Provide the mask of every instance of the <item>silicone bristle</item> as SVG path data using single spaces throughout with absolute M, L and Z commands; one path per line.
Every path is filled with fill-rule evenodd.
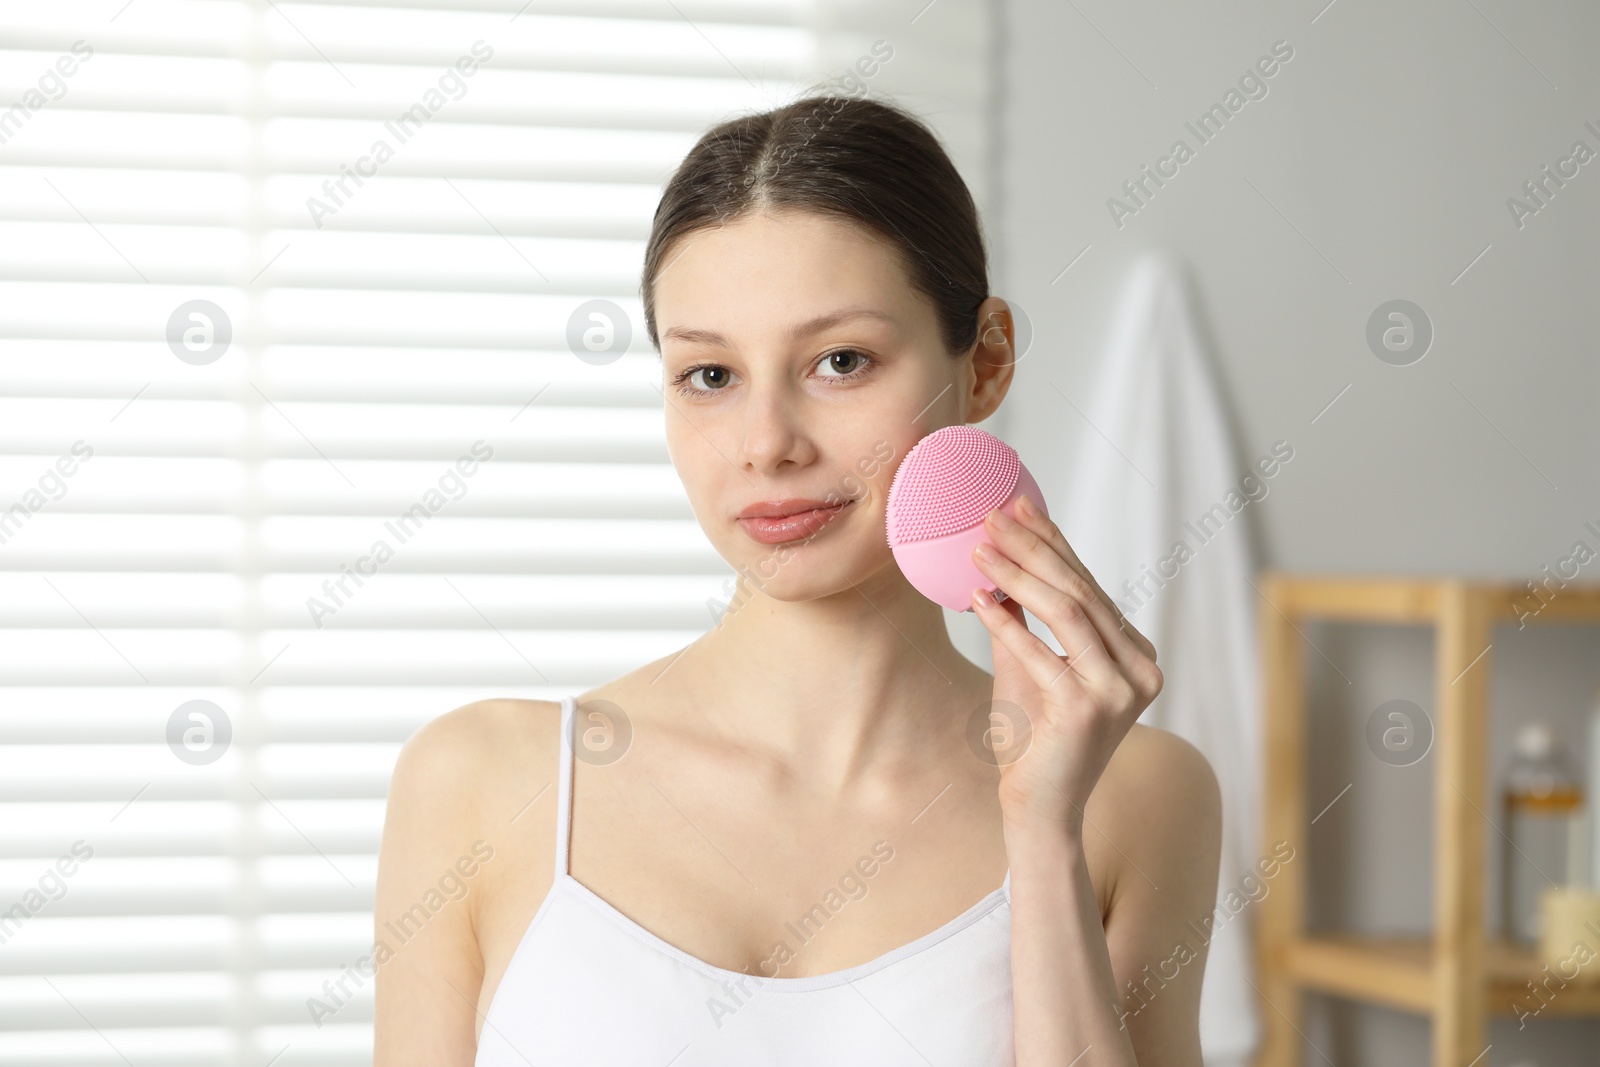
M 1021 466 L 1017 452 L 994 435 L 971 426 L 953 424 L 926 436 L 908 453 L 892 480 L 886 507 L 887 536 L 891 546 L 940 537 L 981 524 L 987 513 L 1005 502 L 1016 486 Z

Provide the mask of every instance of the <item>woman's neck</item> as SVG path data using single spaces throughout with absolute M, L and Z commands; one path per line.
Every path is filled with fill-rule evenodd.
M 820 777 L 819 788 L 844 784 L 869 771 L 954 755 L 963 744 L 969 720 L 991 696 L 991 677 L 951 644 L 941 608 L 912 589 L 895 570 L 890 581 L 864 582 L 842 593 L 789 603 L 744 588 L 716 627 L 692 644 L 660 674 L 660 682 L 682 693 L 709 730 L 728 732 Z

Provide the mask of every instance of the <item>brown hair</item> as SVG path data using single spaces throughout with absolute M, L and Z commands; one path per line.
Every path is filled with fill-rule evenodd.
M 824 93 L 805 97 L 780 108 L 732 119 L 708 130 L 689 152 L 667 184 L 657 208 L 645 252 L 641 289 L 647 333 L 659 352 L 653 289 L 667 249 L 678 237 L 764 209 L 797 209 L 828 214 L 862 225 L 898 249 L 912 286 L 929 297 L 935 308 L 944 345 L 951 356 L 963 355 L 977 339 L 977 309 L 988 293 L 987 254 L 976 208 L 967 186 L 933 133 L 919 119 L 899 107 L 863 98 Z

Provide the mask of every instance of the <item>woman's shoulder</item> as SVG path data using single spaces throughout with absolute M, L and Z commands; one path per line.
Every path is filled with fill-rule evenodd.
M 1148 826 L 1153 818 L 1165 825 L 1190 825 L 1203 821 L 1220 807 L 1220 788 L 1210 763 L 1195 745 L 1172 731 L 1135 722 L 1109 762 L 1101 782 L 1105 785 L 1107 813 L 1130 826 Z
M 386 941 L 395 927 L 406 930 L 405 948 L 383 962 L 376 991 L 380 1050 L 414 1031 L 414 1013 L 429 1014 L 440 980 L 464 989 L 482 977 L 485 957 L 491 956 L 493 968 L 503 968 L 517 929 L 529 920 L 517 910 L 532 892 L 544 893 L 553 877 L 555 775 L 559 764 L 559 702 L 492 698 L 463 705 L 427 721 L 401 746 L 390 781 L 380 847 L 374 909 L 377 936 Z M 471 1041 L 472 1014 L 458 1020 L 462 1044 Z M 530 887 L 522 894 L 506 892 L 506 887 Z M 551 815 L 546 820 L 533 813 L 542 807 Z
M 558 720 L 561 706 L 559 701 L 512 698 L 489 698 L 464 704 L 430 719 L 415 731 L 402 747 L 402 757 L 450 762 L 494 752 L 507 744 L 535 743 L 557 740 L 553 731 Z
M 1179 872 L 1210 869 L 1213 883 L 1221 832 L 1221 796 L 1219 783 L 1207 758 L 1193 743 L 1166 729 L 1135 723 L 1112 757 L 1089 802 L 1088 815 L 1116 847 L 1107 858 L 1115 869 L 1113 883 L 1154 878 L 1159 885 L 1158 871 Z M 1201 893 L 1214 886 L 1200 886 Z
M 465 817 L 484 814 L 497 791 L 522 788 L 548 764 L 555 765 L 559 748 L 559 701 L 492 698 L 467 703 L 439 715 L 420 726 L 400 748 L 391 782 L 391 801 L 396 789 L 426 791 L 432 806 L 448 808 Z

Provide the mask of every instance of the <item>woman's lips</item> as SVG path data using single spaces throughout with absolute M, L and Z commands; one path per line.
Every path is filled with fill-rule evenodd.
M 812 536 L 852 502 L 847 501 L 832 508 L 821 508 L 780 517 L 752 518 L 741 518 L 737 520 L 748 536 L 759 543 L 775 544 L 788 542 Z

